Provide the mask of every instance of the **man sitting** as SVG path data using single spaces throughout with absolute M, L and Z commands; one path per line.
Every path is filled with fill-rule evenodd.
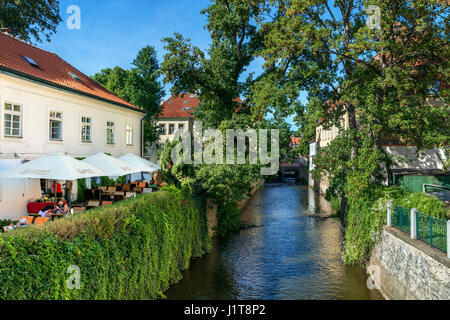
M 54 213 L 57 214 L 61 214 L 65 215 L 69 212 L 69 208 L 67 204 L 66 205 L 62 199 L 58 199 L 57 206 L 55 208 Z

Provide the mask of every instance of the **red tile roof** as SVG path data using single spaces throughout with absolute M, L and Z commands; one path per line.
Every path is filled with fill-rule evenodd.
M 171 96 L 167 101 L 163 102 L 161 107 L 162 109 L 161 113 L 159 117 L 160 119 L 167 118 L 194 118 L 193 113 L 194 109 L 198 106 L 199 100 L 197 95 L 183 94 L 185 95 L 179 95 L 175 98 Z M 240 104 L 243 104 L 243 101 L 238 97 L 234 100 Z M 183 108 L 190 108 L 190 110 L 183 110 Z M 235 111 L 237 112 L 241 109 L 240 107 Z
M 55 54 L 38 48 L 0 32 L 0 70 L 19 75 L 26 78 L 48 84 L 58 88 L 65 89 L 73 92 L 102 100 L 128 108 L 144 112 L 142 109 L 120 98 L 101 86 L 84 74 L 66 62 Z M 40 68 L 34 67 L 25 60 L 24 56 L 32 59 Z M 67 72 L 70 72 L 77 76 L 80 80 L 75 79 Z
M 196 95 L 191 97 L 190 93 L 183 95 L 178 95 L 176 98 L 172 97 L 170 98 L 162 104 L 162 110 L 159 118 L 194 118 L 192 113 L 199 103 L 199 99 Z M 190 108 L 190 110 L 183 110 L 183 108 Z

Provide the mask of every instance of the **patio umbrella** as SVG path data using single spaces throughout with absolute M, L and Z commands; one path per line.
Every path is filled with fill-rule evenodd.
M 140 172 L 145 172 L 152 173 L 162 169 L 160 166 L 152 162 L 137 156 L 133 154 L 127 154 L 119 159 L 137 168 L 139 168 Z
M 0 172 L 0 178 L 11 179 L 46 179 L 54 181 L 55 189 L 56 194 L 56 181 L 59 180 L 73 181 L 79 179 L 101 176 L 106 176 L 109 174 L 104 171 L 88 164 L 75 159 L 67 155 L 57 153 L 49 155 L 46 155 L 31 161 L 21 164 L 17 166 Z
M 114 177 L 118 177 L 123 176 L 134 173 L 141 172 L 140 168 L 136 168 L 136 167 L 121 160 L 105 154 L 104 153 L 100 153 L 93 156 L 87 158 L 81 161 L 87 164 L 91 165 L 104 171 L 108 173 L 107 176 Z
M 46 155 L 31 161 L 22 164 L 18 166 L 0 172 L 0 178 L 15 179 L 24 179 L 31 178 L 38 179 L 61 180 L 69 180 L 71 181 L 79 179 L 101 176 L 107 176 L 108 173 L 94 166 L 84 163 L 69 156 L 56 153 L 57 154 Z

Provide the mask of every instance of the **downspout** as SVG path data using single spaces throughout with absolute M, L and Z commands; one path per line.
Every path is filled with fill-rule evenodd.
M 144 127 L 143 123 L 144 119 L 143 117 L 140 122 L 141 130 L 140 148 L 140 157 L 143 158 L 144 156 Z

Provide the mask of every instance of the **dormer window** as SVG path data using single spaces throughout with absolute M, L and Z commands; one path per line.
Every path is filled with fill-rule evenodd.
M 26 56 L 22 56 L 22 58 L 32 66 L 36 68 L 39 68 L 39 65 L 31 58 Z
M 173 100 L 171 100 L 167 103 L 172 104 L 173 102 Z
M 184 103 L 185 104 L 189 102 L 189 100 L 185 100 Z

